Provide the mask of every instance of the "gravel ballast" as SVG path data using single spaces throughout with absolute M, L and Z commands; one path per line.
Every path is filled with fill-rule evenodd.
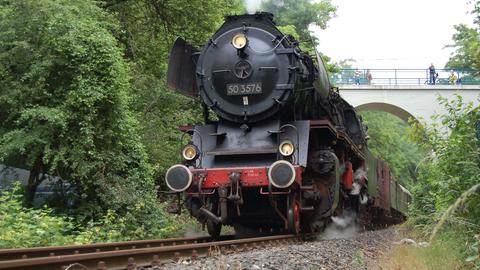
M 389 251 L 393 245 L 399 238 L 399 233 L 397 227 L 391 227 L 386 229 L 373 231 L 366 231 L 358 233 L 352 231 L 346 232 L 332 232 L 327 230 L 321 237 L 322 239 L 293 244 L 285 244 L 264 248 L 258 248 L 254 250 L 224 254 L 220 254 L 216 256 L 204 258 L 200 258 L 194 261 L 187 259 L 181 260 L 177 263 L 172 263 L 166 264 L 160 268 L 144 268 L 145 270 L 150 269 L 231 269 L 239 270 L 244 269 L 354 269 L 376 269 L 378 266 L 378 260 L 384 253 Z

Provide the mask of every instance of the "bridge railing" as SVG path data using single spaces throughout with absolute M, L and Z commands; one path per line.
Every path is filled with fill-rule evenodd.
M 331 75 L 330 78 L 331 82 L 335 85 L 366 85 L 370 84 L 377 85 L 427 85 L 431 84 L 430 70 L 426 69 L 341 69 L 340 72 Z M 462 69 L 436 69 L 434 78 L 435 80 L 435 84 L 442 85 L 454 84 L 471 85 L 480 85 L 480 70 Z M 369 82 L 367 74 L 371 73 L 371 79 Z

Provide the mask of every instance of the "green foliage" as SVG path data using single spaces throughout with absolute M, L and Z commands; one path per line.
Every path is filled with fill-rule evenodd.
M 331 0 L 314 1 L 308 0 L 286 0 L 282 1 L 268 0 L 263 2 L 262 10 L 265 10 L 274 14 L 275 15 L 275 19 L 279 25 L 284 26 L 289 25 L 293 26 L 298 34 L 297 38 L 302 42 L 307 43 L 314 43 L 312 47 L 316 46 L 318 44 L 318 40 L 312 36 L 308 26 L 313 25 L 319 26 L 322 30 L 326 28 L 329 20 L 335 16 L 336 7 L 332 5 Z
M 282 26 L 278 26 L 278 29 L 284 34 L 290 35 L 294 37 L 298 37 L 299 35 L 295 26 L 291 25 L 286 25 Z
M 181 0 L 150 0 L 128 1 L 108 0 L 105 7 L 110 13 L 116 14 L 122 30 L 119 38 L 126 48 L 126 56 L 134 62 L 134 73 L 138 72 L 145 75 L 153 75 L 158 79 L 163 79 L 167 68 L 169 53 L 175 39 L 180 36 L 190 43 L 198 47 L 204 44 L 223 22 L 224 16 L 243 12 L 242 0 L 212 0 L 208 1 L 198 0 L 185 1 Z M 151 90 L 149 92 L 159 93 Z
M 0 226 L 16 228 L 28 227 L 32 234 L 24 233 L 32 240 L 24 242 L 29 246 L 46 244 L 41 238 L 48 239 L 48 244 L 81 243 L 135 239 L 178 235 L 191 220 L 184 215 L 177 217 L 166 214 L 166 205 L 156 202 L 155 183 L 162 186 L 164 171 L 179 160 L 180 132 L 176 131 L 179 125 L 192 124 L 200 121 L 199 100 L 186 98 L 168 89 L 164 83 L 170 49 L 176 37 L 180 36 L 197 47 L 205 43 L 222 23 L 225 15 L 243 13 L 242 0 L 183 1 L 179 0 L 142 0 L 136 1 L 114 0 L 99 1 L 89 0 L 0 0 L 0 162 L 31 170 L 26 201 L 31 202 L 37 186 L 43 181 L 46 174 L 59 177 L 74 187 L 71 195 L 76 203 L 71 209 L 57 208 L 54 213 L 70 213 L 72 218 L 53 217 L 51 209 L 34 210 L 22 207 L 17 198 L 4 199 L 6 209 Z M 308 13 L 308 23 L 290 14 L 282 30 L 301 37 L 308 33 L 307 27 L 311 22 L 324 27 L 335 11 L 328 0 L 314 4 L 307 0 L 301 7 Z M 40 224 L 46 223 L 52 230 L 45 234 L 33 234 L 42 231 L 20 215 L 26 213 Z M 5 246 L 21 246 L 14 238 Z M 281 18 L 286 9 L 278 10 L 277 18 Z M 292 8 L 298 5 L 291 1 Z
M 310 25 L 315 25 L 323 29 L 327 28 L 328 21 L 335 16 L 336 8 L 331 2 L 331 0 L 314 1 L 308 0 L 287 0 L 281 1 L 271 0 L 267 0 L 262 3 L 262 10 L 273 13 L 280 30 L 285 33 L 293 36 L 300 41 L 300 48 L 309 55 L 315 55 L 315 47 L 319 44 L 319 40 L 313 35 L 309 29 Z M 323 55 L 322 56 L 328 71 L 332 73 L 338 72 L 338 66 L 334 63 L 330 63 L 330 57 Z
M 198 100 L 191 99 L 174 92 L 166 87 L 164 81 L 152 75 L 139 74 L 134 81 L 134 86 L 138 92 L 136 95 L 137 117 L 140 121 L 140 132 L 142 141 L 147 151 L 150 163 L 153 169 L 157 185 L 164 188 L 164 174 L 169 167 L 173 164 L 181 162 L 180 154 L 182 145 L 180 142 L 182 134 L 178 129 L 179 126 L 190 124 L 199 123 L 202 118 L 201 107 Z
M 468 69 L 473 69 L 480 70 L 480 1 L 477 0 L 474 5 L 474 9 L 471 13 L 475 15 L 474 26 L 470 27 L 464 24 L 456 25 L 455 28 L 456 32 L 453 36 L 453 45 L 449 45 L 446 47 L 451 47 L 455 49 L 446 66 L 447 68 Z M 480 76 L 477 72 L 476 76 Z
M 75 230 L 69 218 L 52 216 L 52 210 L 47 208 L 37 209 L 30 209 L 22 207 L 22 195 L 17 194 L 20 187 L 18 184 L 13 192 L 4 192 L 0 196 L 0 248 L 23 247 L 57 245 L 62 245 L 74 242 L 74 238 L 71 234 Z
M 480 32 L 479 28 L 471 28 L 466 25 L 462 24 L 455 26 L 456 33 L 453 35 L 453 39 L 454 45 L 446 46 L 455 48 L 454 55 L 451 57 L 446 65 L 446 68 L 465 69 L 480 69 Z
M 33 192 L 46 173 L 60 177 L 74 186 L 78 199 L 78 211 L 87 218 L 104 213 L 108 208 L 124 214 L 137 204 L 155 196 L 146 155 L 140 140 L 136 121 L 129 107 L 130 98 L 129 69 L 115 38 L 112 33 L 118 29 L 114 19 L 90 1 L 21 0 L 1 2 L 0 29 L 0 139 L 0 158 L 20 160 L 32 172 L 29 187 Z
M 468 265 L 479 268 L 478 255 L 478 231 L 480 227 L 480 195 L 478 191 L 480 186 L 480 143 L 476 137 L 476 123 L 480 117 L 480 107 L 474 107 L 472 103 L 465 103 L 459 94 L 455 99 L 448 100 L 439 96 L 438 101 L 445 107 L 447 113 L 433 117 L 434 124 L 427 126 L 423 123 L 415 123 L 412 134 L 413 139 L 419 143 L 429 153 L 418 166 L 418 183 L 412 188 L 414 199 L 411 209 L 410 223 L 420 230 L 424 235 L 431 235 L 434 239 L 437 232 L 445 232 L 452 231 L 456 232 L 456 237 L 461 237 L 466 239 L 461 246 L 462 250 L 460 257 L 464 257 Z
M 203 45 L 222 23 L 224 15 L 238 14 L 243 12 L 242 0 L 224 0 L 204 1 L 198 0 L 188 1 L 170 0 L 166 1 L 152 0 L 142 0 L 140 1 L 107 1 L 106 9 L 116 15 L 121 24 L 122 32 L 120 39 L 126 49 L 126 55 L 132 62 L 132 71 L 133 107 L 140 122 L 142 141 L 146 148 L 150 161 L 154 169 L 154 176 L 159 186 L 164 187 L 164 174 L 171 165 L 179 162 L 180 145 L 179 141 L 181 136 L 178 126 L 197 123 L 201 121 L 200 100 L 192 100 L 172 91 L 166 87 L 165 82 L 169 53 L 175 39 L 180 36 L 192 44 L 198 46 Z
M 386 160 L 390 165 L 397 179 L 407 185 L 413 194 L 413 203 L 410 208 L 409 223 L 425 237 L 431 237 L 431 247 L 422 249 L 409 247 L 397 249 L 386 266 L 395 270 L 399 266 L 418 269 L 451 269 L 465 267 L 480 269 L 480 260 L 478 256 L 480 219 L 480 192 L 480 143 L 476 137 L 476 124 L 480 116 L 480 108 L 474 107 L 472 103 L 465 103 L 459 94 L 455 99 L 451 100 L 439 97 L 438 101 L 445 107 L 447 113 L 433 117 L 434 123 L 428 127 L 424 122 L 411 122 L 412 128 L 408 128 L 405 123 L 394 117 L 385 113 L 373 112 L 363 112 L 362 117 L 369 127 L 368 132 L 370 138 L 369 147 L 374 154 Z
M 103 216 L 96 220 L 92 219 L 88 221 L 86 225 L 80 224 L 71 218 L 53 215 L 53 209 L 45 207 L 38 209 L 26 208 L 22 205 L 23 197 L 20 192 L 21 186 L 17 183 L 12 191 L 7 191 L 0 194 L 0 248 L 12 248 L 42 246 L 74 244 L 84 244 L 98 242 L 107 242 L 154 238 L 179 237 L 189 228 L 194 226 L 189 218 L 185 214 L 178 216 L 169 215 L 165 214 L 166 205 L 155 202 L 143 205 L 137 205 L 132 214 L 120 215 L 114 211 L 110 210 Z M 140 216 L 145 219 L 140 222 L 136 221 Z
M 360 112 L 362 117 L 368 128 L 368 134 L 370 137 L 368 144 L 369 148 L 374 155 L 386 161 L 390 166 L 396 179 L 404 185 L 408 187 L 415 183 L 416 179 L 416 167 L 424 155 L 420 148 L 409 138 L 409 126 L 397 117 L 385 112 L 375 111 Z
M 439 97 L 439 101 L 447 110 L 446 114 L 435 117 L 436 122 L 432 125 L 427 127 L 421 124 L 415 124 L 413 138 L 432 153 L 420 163 L 418 173 L 419 183 L 414 190 L 415 197 L 414 208 L 420 218 L 431 213 L 440 213 L 445 210 L 457 200 L 461 194 L 476 184 L 480 182 L 479 151 L 479 145 L 475 133 L 475 123 L 480 117 L 479 107 L 473 107 L 473 103 L 465 104 L 458 94 L 456 99 L 450 100 Z M 480 224 L 480 210 L 476 206 L 480 203 L 478 195 L 473 195 L 458 215 L 476 224 Z M 426 217 L 422 222 L 429 223 L 437 221 Z
M 428 247 L 424 247 L 409 245 L 397 245 L 390 254 L 384 257 L 384 262 L 381 263 L 381 269 L 405 269 L 428 270 L 442 270 L 465 269 L 466 266 L 462 259 L 463 253 L 462 245 L 463 245 L 466 237 L 459 236 L 460 231 L 451 231 L 443 233 L 433 242 Z
M 418 181 L 411 189 L 414 199 L 411 208 L 409 222 L 426 235 L 430 235 L 434 243 L 445 242 L 442 235 L 453 235 L 457 244 L 452 244 L 461 250 L 454 256 L 458 258 L 463 257 L 467 267 L 471 268 L 480 269 L 479 247 L 480 241 L 478 233 L 480 226 L 480 195 L 478 191 L 480 186 L 480 143 L 476 136 L 476 125 L 480 118 L 480 107 L 474 107 L 472 103 L 465 103 L 459 94 L 455 99 L 451 100 L 439 97 L 438 101 L 445 107 L 447 113 L 433 117 L 434 124 L 428 126 L 422 122 L 413 123 L 412 138 L 418 145 L 422 146 L 425 156 L 417 166 Z M 470 69 L 480 70 L 480 1 L 475 0 L 472 13 L 475 17 L 473 28 L 463 24 L 455 26 L 456 32 L 453 36 L 453 44 L 448 46 L 455 49 L 445 68 Z M 434 262 L 446 256 L 444 252 L 433 257 Z M 466 78 L 478 77 L 479 73 L 473 74 L 469 73 L 461 77 Z M 452 248 L 449 245 L 447 252 Z
M 27 201 L 31 202 L 36 188 L 42 181 L 45 174 L 57 176 L 70 183 L 73 189 L 76 204 L 73 210 L 75 220 L 60 219 L 67 228 L 79 228 L 75 241 L 80 242 L 123 240 L 177 235 L 184 227 L 177 218 L 166 214 L 166 206 L 157 203 L 151 167 L 159 180 L 167 167 L 178 161 L 180 133 L 176 131 L 178 125 L 197 122 L 199 118 L 198 103 L 168 90 L 164 81 L 170 48 L 177 36 L 181 36 L 194 44 L 203 44 L 222 22 L 224 15 L 243 11 L 239 0 L 201 1 L 158 1 L 154 0 L 132 1 L 113 0 L 101 2 L 74 0 L 20 0 L 16 1 L 0 1 L 0 161 L 32 171 L 27 190 Z M 62 243 L 73 242 L 72 238 L 56 241 Z M 33 240 L 26 245 L 44 245 Z M 16 207 L 19 212 L 31 210 Z M 190 221 L 186 216 L 181 216 L 181 220 Z
M 75 243 L 84 243 L 107 242 L 123 241 L 139 239 L 151 239 L 158 238 L 179 237 L 183 235 L 187 228 L 193 227 L 193 220 L 185 214 L 178 216 L 166 213 L 167 206 L 163 203 L 153 202 L 151 204 L 137 205 L 131 213 L 120 215 L 113 211 L 108 211 L 104 216 L 99 219 L 88 221 L 75 238 Z M 141 217 L 141 221 L 137 220 Z
M 474 241 L 469 245 L 468 249 L 469 255 L 466 259 L 465 261 L 476 269 L 480 269 L 480 234 L 476 234 L 475 236 L 474 234 Z

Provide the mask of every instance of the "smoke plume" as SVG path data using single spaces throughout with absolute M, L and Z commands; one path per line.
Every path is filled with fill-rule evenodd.
M 327 227 L 322 235 L 321 239 L 325 240 L 336 239 L 348 239 L 352 238 L 356 236 L 360 230 L 358 226 L 355 221 L 356 215 L 353 211 L 344 211 L 343 215 L 341 216 L 332 217 L 332 223 Z
M 244 0 L 244 3 L 248 14 L 253 14 L 259 11 L 260 5 L 261 7 L 262 0 Z

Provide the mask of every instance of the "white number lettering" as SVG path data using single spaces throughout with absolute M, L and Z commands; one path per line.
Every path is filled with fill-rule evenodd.
M 228 96 L 229 95 L 240 95 L 257 94 L 261 94 L 262 92 L 262 88 L 261 83 L 247 83 L 245 84 L 227 84 L 226 91 Z
M 240 87 L 240 94 L 245 94 L 246 90 L 246 88 L 244 84 L 241 84 Z
M 257 85 L 256 83 L 255 90 L 256 93 L 261 93 L 262 92 L 262 88 L 260 83 L 258 83 Z

